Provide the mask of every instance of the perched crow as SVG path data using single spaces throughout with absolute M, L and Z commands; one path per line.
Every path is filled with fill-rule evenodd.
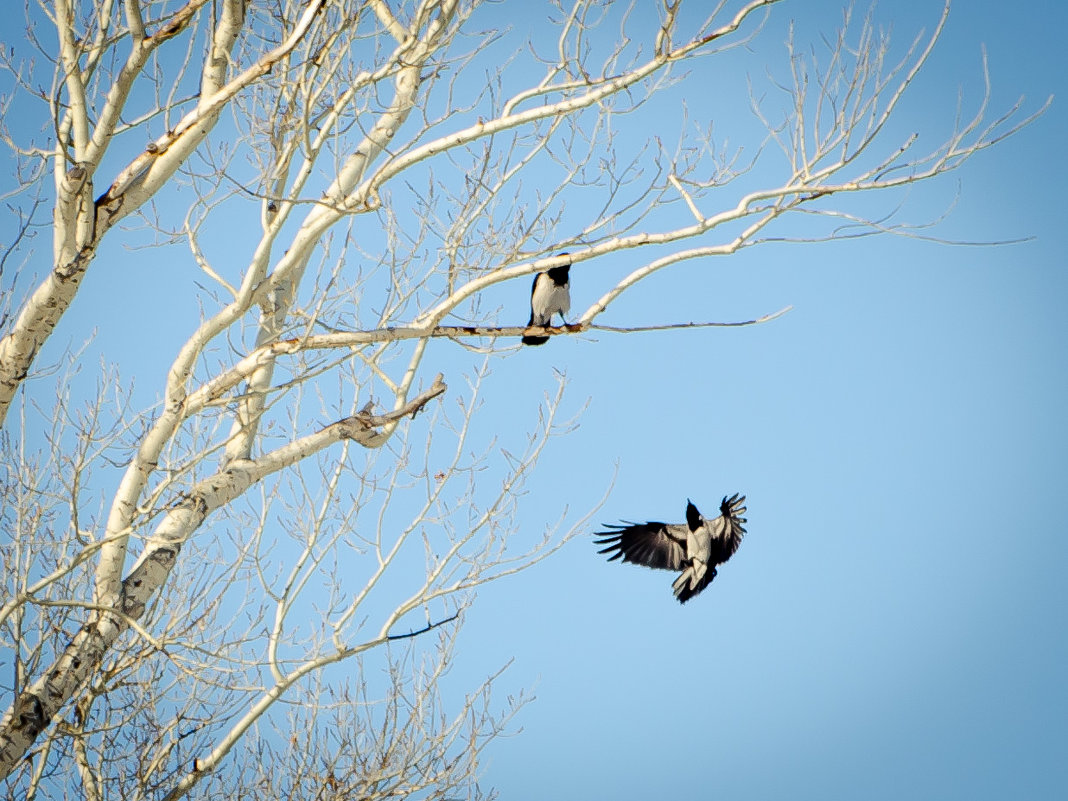
M 724 497 L 720 507 L 721 515 L 713 520 L 706 520 L 693 503 L 688 500 L 685 524 L 668 524 L 653 521 L 642 524 L 606 524 L 617 531 L 597 532 L 603 538 L 595 541 L 596 545 L 607 545 L 599 553 L 611 553 L 609 561 L 617 559 L 654 568 L 683 571 L 673 584 L 674 594 L 680 603 L 684 603 L 701 592 L 717 575 L 716 565 L 725 563 L 736 551 L 745 533 L 746 518 L 739 516 L 746 513 L 745 496 Z
M 564 315 L 570 310 L 570 294 L 569 273 L 570 263 L 536 274 L 532 285 L 531 296 L 531 314 L 528 326 L 547 326 L 551 324 L 551 317 L 558 313 L 566 326 Z M 542 345 L 548 341 L 548 336 L 524 335 L 521 342 L 526 345 Z M 564 252 L 557 255 L 564 256 L 569 255 Z

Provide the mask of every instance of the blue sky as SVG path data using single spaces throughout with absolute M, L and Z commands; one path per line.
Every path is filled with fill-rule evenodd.
M 528 573 L 483 590 L 466 619 L 452 685 L 469 686 L 513 658 L 498 693 L 533 687 L 537 698 L 516 720 L 523 733 L 500 741 L 487 752 L 485 781 L 508 799 L 642 799 L 664 796 L 732 799 L 1053 799 L 1068 786 L 1068 658 L 1065 514 L 1068 379 L 1065 253 L 1068 119 L 1063 108 L 1068 81 L 1062 38 L 1068 16 L 1058 3 L 1004 4 L 958 0 L 932 60 L 913 86 L 896 125 L 935 140 L 951 119 L 959 86 L 972 109 L 981 94 L 981 46 L 987 47 L 995 114 L 1024 94 L 1027 111 L 1058 95 L 1051 109 L 1032 126 L 940 181 L 913 189 L 906 215 L 918 220 L 956 204 L 937 234 L 956 240 L 1031 239 L 1020 244 L 980 248 L 884 237 L 825 244 L 769 245 L 664 271 L 613 307 L 601 321 L 616 325 L 751 318 L 793 304 L 793 312 L 770 324 L 745 328 L 563 338 L 498 359 L 485 388 L 485 432 L 526 430 L 558 371 L 568 376 L 567 410 L 587 409 L 576 432 L 551 444 L 522 501 L 523 536 L 535 537 L 567 507 L 573 520 L 615 484 L 597 520 L 681 519 L 688 496 L 709 513 L 726 493 L 749 495 L 749 533 L 737 555 L 702 596 L 681 608 L 671 596 L 671 574 L 605 562 L 585 536 Z M 170 280 L 177 299 L 191 276 L 186 262 L 169 271 L 131 269 L 130 254 L 100 259 L 57 336 L 57 348 L 96 328 L 93 351 L 108 354 L 151 400 L 161 385 L 156 347 L 170 356 L 195 323 L 188 294 L 168 308 L 125 302 L 122 317 L 107 315 L 119 276 L 130 299 L 144 296 Z M 729 62 L 760 76 L 763 64 L 781 59 L 785 19 L 804 13 L 801 29 L 833 29 L 837 3 L 819 0 L 778 6 L 764 32 Z M 686 103 L 694 118 L 713 119 L 741 85 L 709 64 L 708 78 L 664 96 L 665 110 Z M 572 270 L 573 309 L 584 309 L 638 254 L 620 254 Z M 880 13 L 904 39 L 936 20 L 942 2 L 885 4 Z M 523 278 L 494 296 L 525 314 L 530 281 Z M 456 378 L 470 358 L 446 341 L 432 344 Z M 754 124 L 742 117 L 717 123 L 718 130 L 749 132 Z
M 588 541 L 577 540 L 548 564 L 486 592 L 464 631 L 464 662 L 516 657 L 507 679 L 520 688 L 534 675 L 537 702 L 521 714 L 522 734 L 495 747 L 486 779 L 508 799 L 689 797 L 735 799 L 1053 799 L 1068 786 L 1068 697 L 1063 684 L 1068 668 L 1065 513 L 1068 378 L 1065 259 L 1065 113 L 1064 10 L 1050 2 L 1007 10 L 996 3 L 958 2 L 928 69 L 918 79 L 901 125 L 931 131 L 948 122 L 959 85 L 974 103 L 981 91 L 981 45 L 988 54 L 995 113 L 1024 95 L 1029 109 L 1060 95 L 1041 120 L 940 183 L 914 189 L 914 201 L 941 209 L 961 193 L 940 234 L 962 241 L 1034 237 L 1026 243 L 994 248 L 958 247 L 885 237 L 845 243 L 767 246 L 656 276 L 641 302 L 621 304 L 605 317 L 619 324 L 678 319 L 744 319 L 794 304 L 792 313 L 768 325 L 743 329 L 596 337 L 597 341 L 559 341 L 497 367 L 498 391 L 537 397 L 558 369 L 567 373 L 571 401 L 591 400 L 579 430 L 550 452 L 523 505 L 524 520 L 597 494 L 617 463 L 619 477 L 599 519 L 681 519 L 687 496 L 708 510 L 735 490 L 749 495 L 749 534 L 738 553 L 701 597 L 681 609 L 670 595 L 671 574 L 602 562 Z M 900 37 L 933 23 L 941 3 L 883 6 Z M 746 58 L 779 53 L 774 20 Z M 574 306 L 597 297 L 578 268 L 573 273 Z M 834 3 L 805 4 L 828 27 Z M 776 18 L 808 12 L 786 3 Z

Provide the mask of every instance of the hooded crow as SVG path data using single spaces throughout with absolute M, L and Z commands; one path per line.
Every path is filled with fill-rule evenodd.
M 569 263 L 536 274 L 532 285 L 531 296 L 531 314 L 528 326 L 547 326 L 551 324 L 551 317 L 558 313 L 566 326 L 564 316 L 570 309 Z M 521 342 L 526 345 L 542 345 L 548 341 L 548 336 L 524 335 Z M 568 252 L 561 252 L 559 256 L 566 256 Z
M 698 594 L 717 576 L 716 565 L 723 564 L 735 553 L 745 533 L 746 518 L 739 516 L 746 512 L 745 497 L 737 494 L 723 498 L 720 508 L 721 515 L 713 520 L 705 519 L 694 504 L 688 500 L 685 524 L 666 524 L 661 522 L 605 524 L 616 531 L 597 532 L 602 538 L 594 542 L 605 547 L 597 553 L 610 553 L 609 562 L 618 559 L 653 568 L 682 571 L 673 584 L 674 595 L 682 604 Z

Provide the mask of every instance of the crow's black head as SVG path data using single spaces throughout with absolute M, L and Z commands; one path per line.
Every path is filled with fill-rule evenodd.
M 704 523 L 703 517 L 695 505 L 688 499 L 686 514 L 687 524 L 690 531 L 697 531 Z
M 569 275 L 570 263 L 548 269 L 546 273 L 556 286 L 564 286 L 568 284 L 569 280 Z

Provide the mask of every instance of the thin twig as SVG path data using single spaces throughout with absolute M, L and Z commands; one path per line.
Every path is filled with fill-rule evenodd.
M 600 325 L 590 325 L 587 329 L 622 333 L 692 328 L 717 327 L 739 327 L 753 325 L 767 322 L 782 316 L 794 308 L 791 304 L 777 311 L 752 320 L 733 322 L 698 322 L 678 323 L 648 326 L 630 327 L 623 327 Z
M 390 641 L 416 637 L 433 629 L 455 620 L 459 617 L 459 611 L 446 618 L 435 622 L 428 622 L 423 628 L 403 634 L 395 634 L 387 635 L 385 639 Z

